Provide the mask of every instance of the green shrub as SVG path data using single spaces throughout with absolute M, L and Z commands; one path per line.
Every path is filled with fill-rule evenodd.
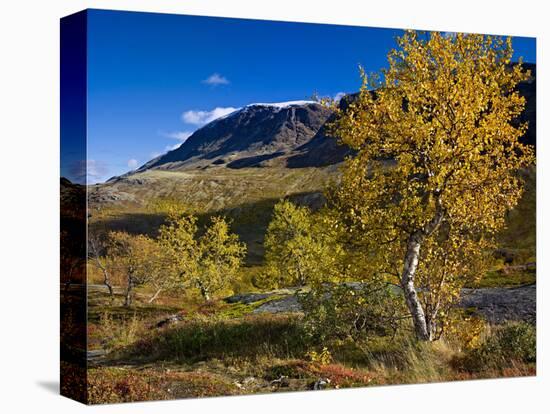
M 509 366 L 515 362 L 530 363 L 536 363 L 536 330 L 534 326 L 524 322 L 514 323 L 499 328 L 478 347 L 470 350 L 465 354 L 460 363 L 463 369 L 473 372 L 477 372 L 487 369 L 501 369 Z
M 386 284 L 374 282 L 362 284 L 349 284 L 331 285 L 327 284 L 314 288 L 307 294 L 299 298 L 305 315 L 304 325 L 309 338 L 315 343 L 337 340 L 342 341 L 349 338 L 356 340 L 364 340 L 377 336 L 386 336 L 395 334 L 405 313 L 401 298 Z
M 506 357 L 528 363 L 532 362 L 536 362 L 536 330 L 533 325 L 526 323 L 521 323 L 508 326 L 497 335 L 501 354 Z

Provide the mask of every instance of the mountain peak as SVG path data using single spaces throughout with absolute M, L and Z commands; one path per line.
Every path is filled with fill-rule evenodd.
M 293 107 L 308 105 L 320 105 L 318 102 L 310 100 L 298 100 L 294 101 L 279 102 L 269 103 L 254 103 L 248 104 L 243 107 L 236 108 L 235 110 L 229 113 L 219 117 L 204 125 L 202 128 L 207 128 L 222 120 L 229 118 L 238 114 L 254 108 L 269 108 L 275 110 L 275 111 L 288 108 Z
M 288 158 L 298 155 L 302 155 L 308 143 L 324 131 L 324 125 L 333 114 L 332 110 L 314 101 L 308 100 L 268 103 L 252 103 L 214 120 L 196 131 L 179 147 L 149 162 L 140 168 L 138 172 L 150 169 L 176 169 L 205 168 L 211 165 L 224 165 L 230 168 L 256 167 L 264 165 L 278 165 L 285 166 Z M 336 141 L 330 140 L 335 147 Z M 296 167 L 302 166 L 298 163 Z
M 312 104 L 320 105 L 318 102 L 310 100 L 298 100 L 296 101 L 292 101 L 273 103 L 254 103 L 246 105 L 245 108 L 250 107 L 254 107 L 258 106 L 263 107 L 267 107 L 279 109 L 288 108 L 294 106 L 300 106 Z

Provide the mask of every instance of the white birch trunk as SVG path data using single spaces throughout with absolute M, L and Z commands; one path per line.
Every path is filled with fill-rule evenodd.
M 440 200 L 438 200 L 438 207 L 434 218 L 421 229 L 411 234 L 407 242 L 407 246 L 400 283 L 404 293 L 407 305 L 412 317 L 416 335 L 420 340 L 429 341 L 434 340 L 434 331 L 435 323 L 428 324 L 426 320 L 426 315 L 418 296 L 415 285 L 415 276 L 420 255 L 420 249 L 423 241 L 435 231 L 443 220 L 444 216 L 444 212 L 441 206 Z
M 418 297 L 414 283 L 416 270 L 418 265 L 421 243 L 419 239 L 422 238 L 420 234 L 416 233 L 409 238 L 401 279 L 401 286 L 404 292 L 406 302 L 412 317 L 416 335 L 418 339 L 428 341 L 432 339 L 427 325 L 424 311 Z

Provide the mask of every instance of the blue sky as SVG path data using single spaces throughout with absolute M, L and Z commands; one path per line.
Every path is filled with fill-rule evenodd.
M 324 96 L 334 96 L 342 92 L 354 92 L 359 88 L 358 64 L 363 65 L 368 72 L 378 70 L 386 65 L 386 54 L 395 44 L 395 37 L 401 34 L 402 30 L 233 19 L 175 15 L 91 10 L 88 16 L 88 182 L 100 182 L 133 169 L 182 142 L 188 135 L 208 121 L 231 110 L 255 102 L 274 102 L 309 99 L 314 93 Z M 514 37 L 515 54 L 528 62 L 535 62 L 535 39 Z

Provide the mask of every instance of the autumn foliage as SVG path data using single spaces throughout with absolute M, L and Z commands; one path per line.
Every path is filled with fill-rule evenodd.
M 399 47 L 388 54 L 389 67 L 383 73 L 382 81 L 371 81 L 362 72 L 363 84 L 359 96 L 344 109 L 340 109 L 332 131 L 344 143 L 356 150 L 356 155 L 346 161 L 341 184 L 332 194 L 332 202 L 355 239 L 356 248 L 363 252 L 366 266 L 375 277 L 390 279 L 402 287 L 419 339 L 436 340 L 442 333 L 445 318 L 465 282 L 479 277 L 485 270 L 485 252 L 492 246 L 495 235 L 505 224 L 505 214 L 516 205 L 522 194 L 523 184 L 518 171 L 535 162 L 532 148 L 518 142 L 528 126 L 514 122 L 524 109 L 525 101 L 517 91 L 517 84 L 530 78 L 520 63 L 512 65 L 512 47 L 510 39 L 481 35 L 460 34 L 448 37 L 436 32 L 427 35 L 408 30 L 398 41 Z

